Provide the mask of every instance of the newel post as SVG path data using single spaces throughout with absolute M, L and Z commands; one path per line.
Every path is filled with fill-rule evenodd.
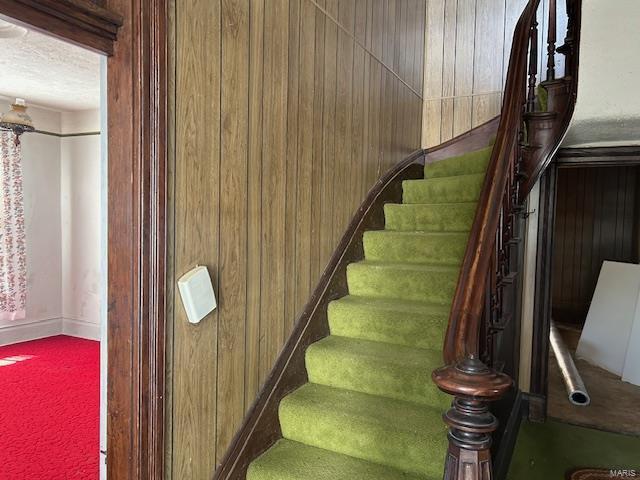
M 449 444 L 445 466 L 444 480 L 491 480 L 493 477 L 490 448 L 492 440 L 492 434 L 498 426 L 498 421 L 489 410 L 489 403 L 502 397 L 512 385 L 512 380 L 506 375 L 491 370 L 477 358 L 468 357 L 456 364 L 442 367 L 433 371 L 432 378 L 441 390 L 455 397 L 451 409 L 444 414 L 444 421 L 449 427 Z

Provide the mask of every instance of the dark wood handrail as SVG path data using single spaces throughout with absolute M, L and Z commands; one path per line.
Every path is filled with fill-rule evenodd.
M 526 94 L 523 88 L 527 80 L 528 49 L 530 37 L 529 33 L 537 11 L 539 0 L 530 0 L 516 25 L 509 64 L 501 118 L 496 139 L 479 200 L 477 210 L 467 246 L 453 303 L 445 339 L 444 360 L 448 364 L 463 360 L 466 356 L 479 356 L 479 334 L 484 305 L 484 288 L 496 239 L 496 233 L 503 208 L 503 198 L 508 182 L 513 176 L 513 159 L 518 143 Z

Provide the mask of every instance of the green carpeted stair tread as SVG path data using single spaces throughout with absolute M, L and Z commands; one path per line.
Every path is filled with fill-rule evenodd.
M 448 265 L 459 265 L 464 255 L 468 239 L 468 233 L 428 232 L 404 232 L 385 230 L 365 231 L 363 239 L 365 259 L 373 261 L 443 264 Z
M 452 157 L 425 165 L 425 178 L 447 177 L 451 176 L 478 173 L 485 173 L 489 162 L 493 145 L 458 156 Z
M 428 405 L 445 410 L 451 403 L 450 397 L 439 390 L 430 378 L 430 372 L 443 364 L 441 348 L 442 342 L 442 334 L 432 339 L 432 345 L 437 346 L 437 350 L 424 349 L 331 335 L 309 346 L 306 352 L 306 366 L 310 382 L 375 395 Z
M 347 281 L 350 295 L 365 296 L 376 298 L 391 298 L 432 303 L 447 304 L 451 302 L 456 286 L 459 273 L 459 266 L 450 266 L 419 264 L 374 262 L 365 260 L 360 262 L 349 264 L 347 268 Z
M 476 208 L 476 202 L 462 202 L 464 203 L 420 204 L 384 204 L 386 230 L 418 232 L 469 232 L 471 228 L 475 214 Z
M 328 319 L 331 333 L 335 335 L 422 348 L 434 348 L 433 339 L 439 337 L 440 341 L 436 345 L 441 347 L 450 311 L 450 305 L 434 304 L 419 302 L 403 301 L 395 299 L 384 299 L 349 295 L 331 302 L 328 306 Z
M 436 476 L 441 475 L 447 444 L 446 428 L 441 418 L 442 410 L 413 403 L 315 384 L 308 383 L 284 398 L 280 403 L 279 414 L 283 436 L 288 439 L 416 474 Z
M 250 465 L 247 475 L 247 480 L 394 480 L 439 480 L 442 475 L 429 477 L 411 474 L 389 467 L 296 442 L 290 440 L 282 439 Z
M 403 181 L 403 204 L 428 204 L 447 203 L 476 202 L 479 198 L 485 175 L 484 173 L 442 177 L 418 180 L 407 180 Z

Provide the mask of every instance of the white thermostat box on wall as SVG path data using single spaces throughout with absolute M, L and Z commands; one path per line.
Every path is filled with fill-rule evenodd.
M 182 276 L 178 281 L 179 290 L 182 300 L 189 322 L 194 324 L 198 323 L 208 314 L 216 308 L 217 304 L 211 280 L 206 266 L 197 266 Z

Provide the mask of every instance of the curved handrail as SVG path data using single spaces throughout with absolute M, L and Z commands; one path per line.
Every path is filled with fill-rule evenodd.
M 530 0 L 518 21 L 514 33 L 500 122 L 496 139 L 480 196 L 476 213 L 463 262 L 451 311 L 445 339 L 444 352 L 445 363 L 450 364 L 468 357 L 477 357 L 479 353 L 479 333 L 484 306 L 485 284 L 496 240 L 496 234 L 504 206 L 503 201 L 509 181 L 513 181 L 516 175 L 513 158 L 517 153 L 524 105 L 526 101 L 526 93 L 523 87 L 527 77 L 528 49 L 531 28 L 540 0 Z

